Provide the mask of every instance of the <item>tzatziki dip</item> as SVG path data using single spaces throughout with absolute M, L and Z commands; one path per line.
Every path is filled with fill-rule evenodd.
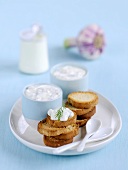
M 49 101 L 54 100 L 58 98 L 59 98 L 62 93 L 62 90 L 58 87 L 53 85 L 43 84 L 34 84 L 36 85 L 31 85 L 27 87 L 26 88 L 24 93 L 26 97 L 32 100 L 39 101 Z
M 50 116 L 51 120 L 58 120 L 63 121 L 67 121 L 68 119 L 69 118 L 74 116 L 74 113 L 69 109 L 64 107 L 60 107 L 62 108 L 56 109 L 52 110 L 54 109 L 49 109 L 47 114 Z
M 66 80 L 76 80 L 80 79 L 86 75 L 86 70 L 85 70 L 82 68 L 70 65 L 64 65 L 64 66 L 57 68 L 53 73 L 53 74 L 57 79 Z

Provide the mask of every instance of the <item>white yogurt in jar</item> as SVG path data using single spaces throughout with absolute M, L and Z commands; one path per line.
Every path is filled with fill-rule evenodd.
M 59 98 L 62 93 L 61 89 L 59 87 L 52 85 L 44 84 L 40 84 L 36 85 L 37 84 L 26 87 L 25 91 L 24 93 L 26 97 L 32 100 L 39 101 L 49 101 L 54 100 L 58 98 Z
M 40 25 L 35 24 L 35 25 L 32 26 L 31 29 L 28 29 L 21 32 L 20 35 L 21 40 L 20 45 L 20 54 L 19 67 L 20 71 L 25 72 L 23 73 L 33 74 L 37 74 L 42 73 L 48 70 L 49 66 L 48 54 L 47 43 L 47 38 L 45 34 L 44 34 Z
M 67 121 L 69 118 L 74 116 L 74 114 L 70 109 L 63 107 L 62 107 L 58 109 L 49 109 L 47 114 L 50 116 L 51 120 L 58 120 L 63 121 Z
M 76 80 L 80 79 L 86 75 L 86 71 L 83 69 L 82 68 L 70 65 L 64 65 L 64 66 L 57 68 L 53 73 L 53 75 L 57 78 L 61 80 Z

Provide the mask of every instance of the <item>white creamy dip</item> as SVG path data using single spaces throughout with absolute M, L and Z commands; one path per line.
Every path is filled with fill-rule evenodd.
M 44 84 L 39 84 L 41 85 L 33 85 L 29 86 L 25 89 L 25 93 L 26 97 L 28 97 L 30 99 L 37 101 L 50 101 L 58 98 L 61 94 L 62 93 L 60 88 L 56 87 L 56 86 Z
M 74 116 L 74 114 L 70 109 L 63 107 L 61 107 L 61 108 L 53 110 L 54 109 L 49 109 L 47 114 L 50 116 L 51 120 L 58 120 L 63 121 L 67 121 L 68 119 L 69 118 Z
M 85 70 L 79 67 L 74 66 L 70 65 L 67 65 L 63 66 L 57 69 L 53 72 L 53 75 L 57 78 L 63 80 L 76 80 L 82 78 L 84 75 L 85 77 L 86 71 Z

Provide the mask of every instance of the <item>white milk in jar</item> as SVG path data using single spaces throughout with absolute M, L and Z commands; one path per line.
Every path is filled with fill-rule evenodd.
M 20 49 L 20 58 L 19 67 L 20 71 L 25 72 L 23 73 L 36 74 L 41 73 L 47 71 L 49 67 L 48 54 L 47 44 L 47 40 L 46 36 L 42 31 L 42 30 L 41 26 L 37 25 L 33 25 L 32 28 L 21 32 L 20 35 L 21 40 Z

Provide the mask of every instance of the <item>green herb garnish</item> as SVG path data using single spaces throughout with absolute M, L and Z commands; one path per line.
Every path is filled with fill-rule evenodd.
M 63 112 L 65 108 L 63 107 L 62 107 L 57 111 L 56 115 L 56 119 L 57 117 L 60 122 L 60 118 L 63 116 Z

